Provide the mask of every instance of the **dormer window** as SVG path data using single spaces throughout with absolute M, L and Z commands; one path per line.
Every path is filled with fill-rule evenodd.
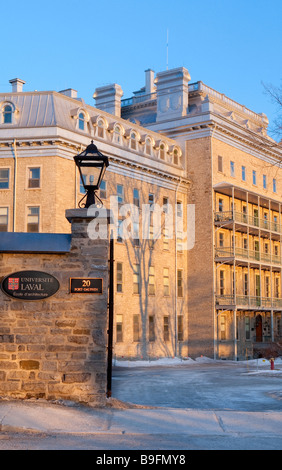
M 160 159 L 165 160 L 165 148 L 164 144 L 161 144 L 160 147 Z
M 120 144 L 121 144 L 121 130 L 120 126 L 115 126 L 114 131 L 114 142 Z
M 147 155 L 151 155 L 152 151 L 152 143 L 150 138 L 147 138 L 145 142 L 145 152 Z
M 174 149 L 173 158 L 174 164 L 177 165 L 179 164 L 179 154 L 177 149 Z
M 137 137 L 135 132 L 132 132 L 130 136 L 131 148 L 131 149 L 136 150 L 137 148 Z
M 98 137 L 103 138 L 105 137 L 105 124 L 103 120 L 101 118 L 98 122 Z
M 79 129 L 83 131 L 85 130 L 85 117 L 83 113 L 81 112 L 78 117 L 78 119 Z
M 3 110 L 3 123 L 6 124 L 11 124 L 12 122 L 12 107 L 10 105 L 6 105 Z

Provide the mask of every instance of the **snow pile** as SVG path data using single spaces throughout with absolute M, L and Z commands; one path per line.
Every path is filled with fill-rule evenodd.
M 146 360 L 148 361 L 142 360 L 119 360 L 115 359 L 113 363 L 114 366 L 119 367 L 141 367 L 164 366 L 171 366 L 196 363 L 195 362 L 195 361 L 188 357 L 186 358 L 180 358 L 177 357 L 173 358 L 161 358 L 153 360 Z
M 200 356 L 194 360 L 188 357 L 181 358 L 177 357 L 171 358 L 163 358 L 148 360 L 121 360 L 115 359 L 112 364 L 116 367 L 126 367 L 130 368 L 139 367 L 170 366 L 186 365 L 201 364 L 210 364 L 214 363 L 229 364 L 246 365 L 252 367 L 263 367 L 266 369 L 270 368 L 270 360 L 262 358 L 243 361 L 237 361 L 215 360 L 204 356 Z M 282 358 L 277 358 L 274 363 L 276 368 L 282 368 Z

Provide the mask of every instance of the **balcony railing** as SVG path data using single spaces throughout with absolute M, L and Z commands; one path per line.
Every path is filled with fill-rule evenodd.
M 252 296 L 236 295 L 236 300 L 234 295 L 216 295 L 216 304 L 220 306 L 225 306 L 230 305 L 239 307 L 262 308 L 267 308 L 282 309 L 282 299 L 278 298 L 262 297 Z
M 236 222 L 242 224 L 250 225 L 250 226 L 259 228 L 263 230 L 266 230 L 278 233 L 282 233 L 281 226 L 278 222 L 274 221 L 270 221 L 266 219 L 262 219 L 257 216 L 249 215 L 241 212 L 233 211 L 224 211 L 220 212 L 215 212 L 215 222 Z
M 263 263 L 270 264 L 274 264 L 281 265 L 281 260 L 280 256 L 269 253 L 262 253 L 256 250 L 251 250 L 243 249 L 238 247 L 232 248 L 234 247 L 220 247 L 215 249 L 215 258 L 234 258 L 235 254 L 235 258 L 244 259 L 251 261 L 257 261 Z

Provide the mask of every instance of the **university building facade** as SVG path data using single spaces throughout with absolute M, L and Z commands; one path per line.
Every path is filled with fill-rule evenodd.
M 100 151 L 109 157 L 110 165 L 101 186 L 99 195 L 105 207 L 110 208 L 111 197 L 115 197 L 118 205 L 117 226 L 121 225 L 127 215 L 124 204 L 133 204 L 139 208 L 141 217 L 145 206 L 153 209 L 149 224 L 149 237 L 143 237 L 140 225 L 132 228 L 135 238 L 124 239 L 117 230 L 115 245 L 115 283 L 114 354 L 117 358 L 196 357 L 203 355 L 216 358 L 245 359 L 281 340 L 282 289 L 281 262 L 281 222 L 282 187 L 280 163 L 282 148 L 267 135 L 268 120 L 264 114 L 257 114 L 200 82 L 190 83 L 190 75 L 184 67 L 156 74 L 151 69 L 145 72 L 145 86 L 129 99 L 122 99 L 122 88 L 116 84 L 95 89 L 95 107 L 88 105 L 71 89 L 55 92 L 24 92 L 22 79 L 11 80 L 12 90 L 0 96 L 0 230 L 8 232 L 30 232 L 67 233 L 70 229 L 65 217 L 66 209 L 77 207 L 84 194 L 73 158 L 93 140 Z M 184 235 L 189 229 L 186 207 L 195 207 L 195 242 L 187 249 Z M 154 203 L 161 208 L 161 228 L 157 240 L 152 236 Z M 168 206 L 173 206 L 173 238 L 169 237 L 164 222 Z

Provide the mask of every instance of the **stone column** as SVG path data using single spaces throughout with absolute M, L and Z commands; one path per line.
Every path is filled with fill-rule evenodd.
M 71 247 L 55 255 L 49 243 L 44 246 L 46 236 L 42 238 L 42 252 L 38 253 L 38 246 L 26 253 L 12 252 L 0 253 L 0 279 L 22 271 L 36 271 L 54 276 L 60 282 L 60 287 L 56 294 L 43 300 L 29 301 L 8 296 L 0 290 L 0 396 L 16 399 L 41 398 L 52 400 L 62 399 L 87 403 L 93 406 L 104 406 L 106 402 L 107 374 L 108 280 L 108 254 L 109 242 L 107 236 L 103 239 L 91 239 L 88 235 L 88 227 L 93 218 L 85 209 L 67 210 L 66 215 L 72 226 Z M 102 294 L 88 293 L 70 293 L 70 278 L 97 278 L 103 281 Z M 105 225 L 107 234 L 107 211 L 104 219 L 99 219 L 99 223 Z M 28 234 L 32 240 L 33 234 Z

